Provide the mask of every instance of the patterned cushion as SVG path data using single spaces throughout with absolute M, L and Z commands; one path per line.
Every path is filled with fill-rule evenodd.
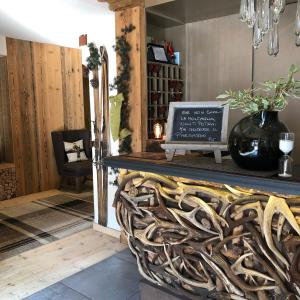
M 85 153 L 83 145 L 83 140 L 77 140 L 79 141 L 71 142 L 64 142 L 64 146 L 65 150 L 68 160 L 68 162 L 74 162 L 88 160 L 88 159 Z

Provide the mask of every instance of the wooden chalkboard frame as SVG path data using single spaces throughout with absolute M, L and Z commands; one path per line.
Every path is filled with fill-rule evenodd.
M 229 112 L 229 108 L 224 101 L 208 101 L 206 102 L 171 102 L 170 104 L 167 125 L 166 139 L 166 143 L 187 144 L 187 143 L 194 144 L 201 144 L 213 143 L 217 144 L 220 143 L 225 144 L 227 143 L 228 121 Z M 216 142 L 209 142 L 189 141 L 180 141 L 172 140 L 172 135 L 174 116 L 176 108 L 198 108 L 196 107 L 203 108 L 223 108 L 223 118 L 222 125 L 221 140 Z
M 222 162 L 221 151 L 226 151 L 228 148 L 227 143 L 228 135 L 227 137 L 228 130 L 228 126 L 229 108 L 225 101 L 207 101 L 205 102 L 172 102 L 170 103 L 168 119 L 167 126 L 166 139 L 166 143 L 160 146 L 166 151 L 167 160 L 171 161 L 176 151 L 184 151 L 184 152 L 193 150 L 212 151 L 214 152 L 217 164 Z M 190 141 L 180 141 L 172 140 L 172 134 L 174 118 L 176 108 L 198 108 L 223 108 L 223 114 L 221 136 L 221 140 L 216 142 Z

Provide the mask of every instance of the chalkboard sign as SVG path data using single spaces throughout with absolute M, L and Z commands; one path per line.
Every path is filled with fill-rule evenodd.
M 191 150 L 202 151 L 210 151 L 214 152 L 216 163 L 222 163 L 222 158 L 221 151 L 228 151 L 227 140 L 228 114 L 229 110 L 228 106 L 224 106 L 225 102 L 219 101 L 212 101 L 210 102 L 171 102 L 170 104 L 166 137 L 166 143 L 160 146 L 166 151 L 167 160 L 171 161 L 177 152 L 186 153 Z
M 228 107 L 221 105 L 225 102 L 191 102 L 181 103 L 172 102 L 170 106 L 168 122 L 168 127 L 166 141 L 176 143 L 181 142 L 204 143 L 226 143 L 227 134 L 228 112 Z

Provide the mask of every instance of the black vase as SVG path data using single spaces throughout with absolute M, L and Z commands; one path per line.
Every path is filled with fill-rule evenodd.
M 278 168 L 278 160 L 283 154 L 279 149 L 279 138 L 281 132 L 288 132 L 287 126 L 278 120 L 278 112 L 263 111 L 259 113 L 246 117 L 239 122 L 231 131 L 229 139 L 229 150 L 234 161 L 242 168 L 253 170 L 274 170 Z

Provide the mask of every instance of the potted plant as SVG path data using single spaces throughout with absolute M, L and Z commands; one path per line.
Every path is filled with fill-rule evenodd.
M 281 132 L 288 132 L 287 126 L 278 120 L 278 113 L 286 108 L 289 98 L 299 98 L 300 94 L 300 81 L 295 79 L 294 76 L 299 70 L 295 65 L 291 65 L 287 78 L 281 78 L 276 81 L 267 81 L 261 84 L 260 88 L 237 91 L 229 90 L 216 98 L 221 99 L 225 99 L 231 109 L 240 109 L 249 116 L 242 119 L 232 130 L 229 137 L 229 150 L 233 159 L 240 167 L 255 170 L 275 170 L 278 166 L 278 159 L 282 154 L 279 149 L 279 136 Z

